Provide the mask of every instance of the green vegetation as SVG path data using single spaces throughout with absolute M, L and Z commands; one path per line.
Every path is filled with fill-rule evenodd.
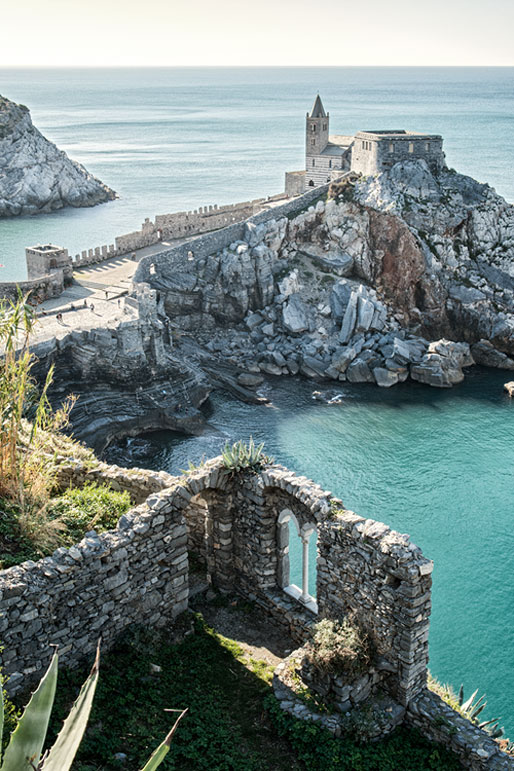
M 197 615 L 194 620 L 194 634 L 189 634 L 189 619 L 187 615 L 182 621 L 186 636 L 178 645 L 171 642 L 169 632 L 135 628 L 126 633 L 104 657 L 88 726 L 73 765 L 73 771 L 136 771 L 169 729 L 168 708 L 188 709 L 161 768 L 172 771 L 394 771 L 399 768 L 409 771 L 439 770 L 451 771 L 460 767 L 451 753 L 420 738 L 416 732 L 401 728 L 383 742 L 364 744 L 355 739 L 334 739 L 324 728 L 289 717 L 281 710 L 271 691 L 272 666 L 249 656 L 237 642 L 217 634 Z M 86 668 L 60 673 L 49 731 L 49 743 L 53 742 L 87 673 Z M 123 762 L 115 757 L 118 752 L 125 755 Z
M 499 727 L 499 719 L 495 718 L 485 721 L 480 721 L 477 719 L 487 705 L 485 694 L 476 700 L 478 689 L 464 702 L 464 689 L 462 684 L 457 695 L 451 685 L 441 683 L 429 673 L 427 682 L 428 688 L 438 695 L 449 706 L 478 727 L 487 731 L 493 739 L 497 739 L 503 736 L 505 730 Z
M 83 685 L 52 747 L 43 752 L 50 717 L 53 707 L 57 683 L 58 665 L 58 657 L 55 653 L 48 669 L 19 719 L 3 754 L 2 771 L 69 771 L 87 726 L 99 675 L 99 648 L 98 648 L 93 668 Z M 187 710 L 183 710 L 163 742 L 159 745 L 145 765 L 143 771 L 155 771 L 169 751 L 171 739 L 179 721 Z M 3 694 L 0 688 L 0 737 L 2 736 L 4 724 L 4 707 L 2 699 Z
M 266 456 L 263 452 L 264 444 L 255 445 L 253 438 L 251 436 L 247 446 L 241 439 L 230 447 L 228 440 L 222 450 L 223 466 L 231 472 L 238 472 L 245 469 L 256 471 L 261 470 L 264 466 L 273 462 L 273 459 Z
M 39 521 L 35 518 L 30 521 L 30 528 L 24 520 L 19 508 L 8 501 L 0 499 L 0 568 L 6 568 L 29 559 L 36 560 L 51 553 L 58 546 L 70 546 L 81 540 L 85 533 L 92 529 L 101 532 L 115 528 L 120 517 L 130 509 L 131 501 L 128 492 L 114 491 L 107 486 L 94 483 L 87 483 L 81 488 L 70 488 L 60 495 L 50 499 L 38 510 L 43 524 L 43 533 L 37 525 Z
M 371 658 L 371 646 L 368 638 L 357 626 L 352 624 L 350 620 L 345 618 L 341 623 L 327 619 L 323 619 L 312 627 L 312 642 L 307 646 L 306 658 L 314 667 L 322 672 L 343 673 L 352 676 L 364 671 L 368 668 Z

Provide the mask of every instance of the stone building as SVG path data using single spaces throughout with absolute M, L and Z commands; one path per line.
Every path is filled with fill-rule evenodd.
M 311 111 L 306 116 L 306 150 L 305 171 L 286 172 L 285 190 L 288 195 L 298 195 L 313 187 L 317 187 L 338 178 L 345 172 L 351 171 L 363 175 L 377 174 L 388 169 L 401 160 L 424 158 L 434 173 L 438 173 L 445 165 L 442 147 L 443 140 L 440 135 L 425 134 L 401 129 L 359 131 L 355 136 L 329 135 L 329 113 L 326 112 L 318 93 Z
M 51 244 L 43 245 L 39 244 L 35 246 L 25 248 L 27 271 L 27 276 L 29 280 L 37 279 L 49 275 L 54 272 L 58 271 L 62 271 L 64 284 L 71 283 L 73 269 L 72 262 L 67 250 L 62 247 Z

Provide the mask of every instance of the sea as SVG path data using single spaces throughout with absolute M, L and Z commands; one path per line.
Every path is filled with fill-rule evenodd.
M 319 91 L 330 117 L 331 133 L 351 134 L 360 129 L 403 128 L 443 134 L 448 166 L 489 184 L 509 201 L 514 202 L 514 68 L 354 68 L 1 69 L 0 94 L 29 106 L 35 125 L 51 140 L 117 192 L 118 200 L 89 209 L 65 209 L 51 214 L 0 220 L 0 281 L 25 278 L 24 246 L 48 241 L 67 247 L 71 253 L 113 241 L 114 236 L 139 228 L 145 217 L 212 204 L 223 204 L 274 194 L 283 189 L 285 171 L 303 168 L 305 114 Z M 312 400 L 313 383 L 302 379 L 271 380 L 266 389 L 271 407 L 241 404 L 225 394 L 215 394 L 204 409 L 209 428 L 198 438 L 162 432 L 149 435 L 141 446 L 125 443 L 110 450 L 110 457 L 126 464 L 177 471 L 219 452 L 225 442 L 254 436 L 275 459 L 308 476 L 343 499 L 345 506 L 408 534 L 435 563 L 430 641 L 430 669 L 435 676 L 470 695 L 475 689 L 487 695 L 486 718 L 498 717 L 507 734 L 514 738 L 514 405 L 501 390 L 510 373 L 472 368 L 464 383 L 446 392 L 410 382 L 385 390 L 369 385 L 341 384 L 339 403 L 328 405 Z M 293 540 L 292 579 L 299 582 L 299 550 Z

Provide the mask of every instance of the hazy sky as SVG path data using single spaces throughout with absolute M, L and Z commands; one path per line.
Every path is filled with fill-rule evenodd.
M 0 66 L 145 65 L 501 65 L 514 65 L 514 2 L 510 0 L 395 0 L 391 2 L 384 0 L 257 0 L 147 0 L 139 3 L 129 0 L 21 0 L 3 4 Z

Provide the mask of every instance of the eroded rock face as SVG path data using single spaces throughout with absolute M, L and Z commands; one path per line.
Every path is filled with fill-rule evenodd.
M 28 108 L 0 96 L 0 217 L 47 212 L 69 206 L 78 207 L 91 206 L 114 199 L 117 194 L 44 137 L 32 123 Z

